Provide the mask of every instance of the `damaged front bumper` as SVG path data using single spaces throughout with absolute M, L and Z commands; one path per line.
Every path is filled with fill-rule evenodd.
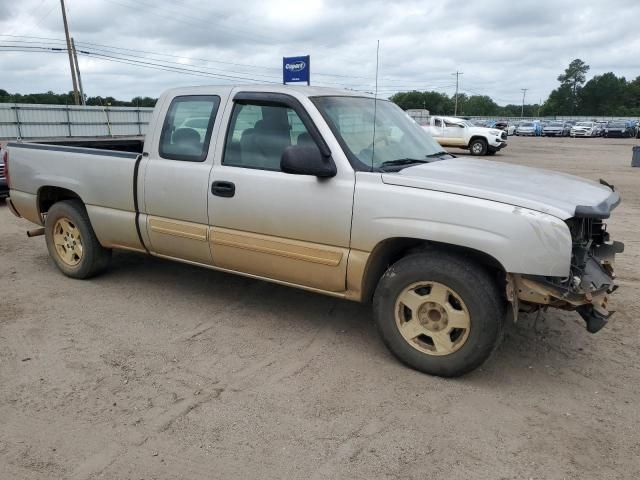
M 571 275 L 565 278 L 512 274 L 508 274 L 506 294 L 512 306 L 515 320 L 519 311 L 530 312 L 550 307 L 578 312 L 585 321 L 587 330 L 592 333 L 596 333 L 605 326 L 613 311 L 608 310 L 608 296 L 618 288 L 615 284 L 614 261 L 615 255 L 624 251 L 624 244 L 616 241 L 610 243 L 606 230 L 601 222 L 588 220 L 591 234 L 595 226 L 602 242 L 595 244 L 599 239 L 590 235 L 586 244 L 581 237 L 575 240 L 572 255 Z

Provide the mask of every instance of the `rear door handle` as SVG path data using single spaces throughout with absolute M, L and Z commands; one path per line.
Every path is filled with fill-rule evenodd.
M 216 196 L 225 197 L 229 198 L 234 196 L 235 192 L 235 184 L 231 182 L 225 181 L 213 181 L 211 188 L 211 193 Z

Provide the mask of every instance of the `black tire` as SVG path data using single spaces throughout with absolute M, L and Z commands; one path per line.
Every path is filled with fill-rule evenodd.
M 427 374 L 445 377 L 454 377 L 462 375 L 478 367 L 487 359 L 500 343 L 503 333 L 506 300 L 501 296 L 496 283 L 485 269 L 473 262 L 463 257 L 440 251 L 435 251 L 430 253 L 416 253 L 403 258 L 390 267 L 380 280 L 375 293 L 373 305 L 375 318 L 379 332 L 385 344 L 399 360 L 410 367 Z M 451 353 L 438 355 L 425 353 L 406 340 L 401 333 L 396 318 L 396 303 L 400 295 L 417 282 L 436 282 L 453 291 L 466 307 L 470 320 L 468 336 L 462 345 Z M 450 339 L 455 332 L 448 334 Z
M 85 279 L 94 276 L 107 268 L 111 258 L 111 250 L 101 246 L 97 239 L 84 206 L 80 200 L 66 200 L 54 204 L 47 213 L 45 224 L 45 234 L 47 247 L 50 255 L 61 272 L 67 276 L 79 279 Z M 82 248 L 81 256 L 74 253 L 73 263 L 69 263 L 63 257 L 56 246 L 54 240 L 54 229 L 59 221 L 67 220 L 79 233 L 79 243 Z M 69 240 L 73 243 L 77 240 Z M 67 251 L 66 247 L 62 248 Z
M 481 138 L 477 138 L 472 140 L 469 144 L 469 149 L 472 155 L 477 156 L 482 156 L 486 155 L 488 149 L 488 145 L 486 140 Z

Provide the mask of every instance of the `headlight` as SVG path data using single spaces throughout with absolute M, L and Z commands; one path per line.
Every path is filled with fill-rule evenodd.
M 490 130 L 490 132 L 488 132 L 494 135 L 500 135 L 501 133 L 501 131 L 497 130 Z

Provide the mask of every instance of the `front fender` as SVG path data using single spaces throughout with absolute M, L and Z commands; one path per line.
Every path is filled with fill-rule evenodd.
M 569 274 L 572 243 L 569 229 L 564 221 L 551 215 L 498 202 L 460 195 L 408 187 L 384 184 L 372 174 L 358 174 L 356 186 L 352 238 L 352 248 L 372 252 L 376 245 L 388 238 L 404 237 L 444 243 L 473 249 L 489 255 L 499 262 L 506 272 L 546 276 L 565 276 Z

